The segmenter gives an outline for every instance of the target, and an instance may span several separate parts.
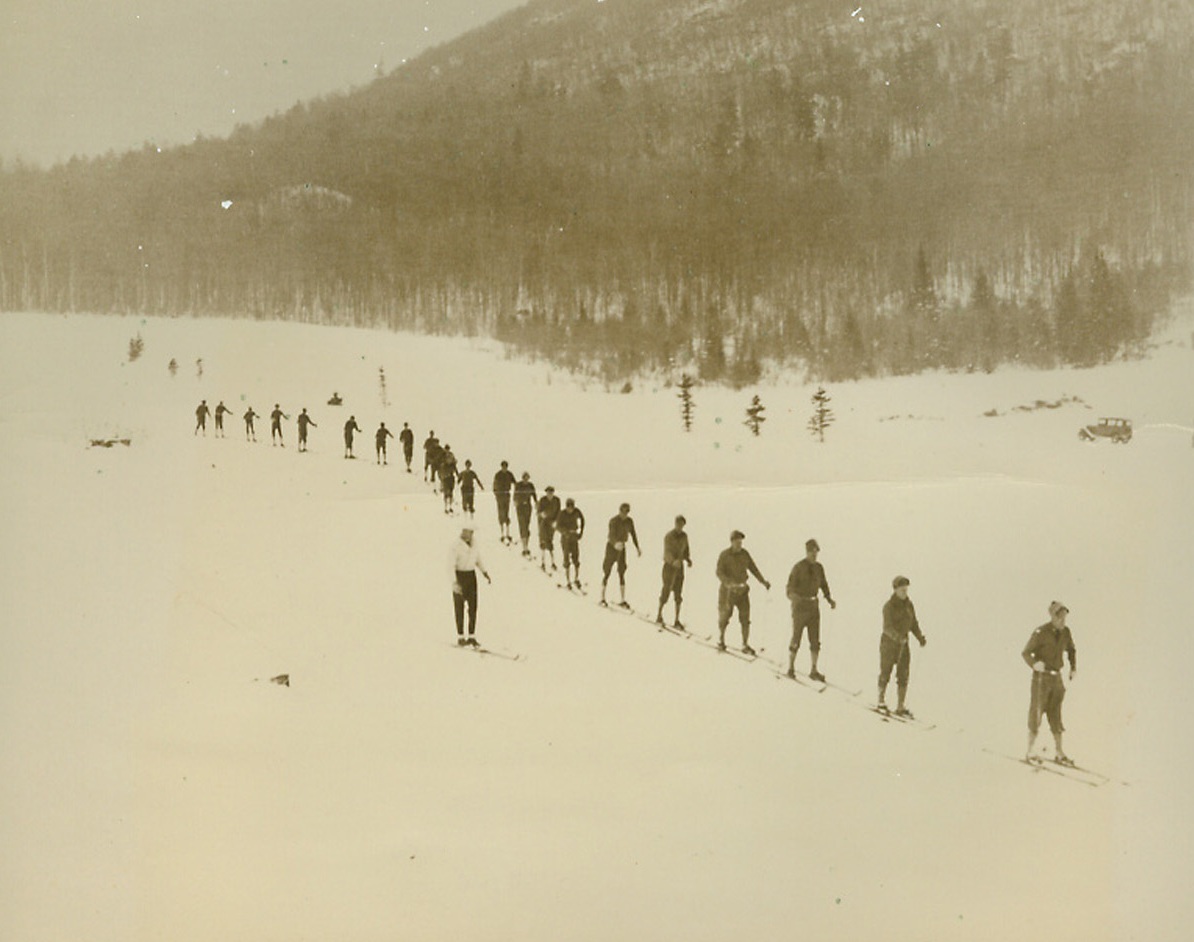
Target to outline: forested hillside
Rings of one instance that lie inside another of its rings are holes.
[[[750,383],[770,361],[828,379],[935,367],[990,369],[1005,361],[1091,363],[1134,352],[1190,274],[1194,129],[1194,6],[1182,0],[885,0],[868,6],[825,0],[540,0],[410,62],[361,89],[304,104],[219,140],[72,161],[48,170],[8,166],[0,176],[0,308],[210,314],[384,325],[437,332],[487,333],[578,367],[619,375],[657,367],[696,368],[705,379]]]

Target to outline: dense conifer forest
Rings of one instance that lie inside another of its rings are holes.
[[[1194,6],[1182,0],[887,0],[871,6],[816,0],[538,0],[351,91],[301,104],[222,139],[73,160],[48,169],[9,164],[0,169],[0,309],[245,316],[494,336],[527,353],[616,379],[654,370],[747,385],[771,367],[828,380],[942,369],[992,369],[1007,362],[1088,364],[1137,353],[1190,275],[1194,130]]]

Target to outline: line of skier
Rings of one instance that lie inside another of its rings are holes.
[[[221,400],[213,412],[203,399],[195,411],[196,419],[194,434],[206,436],[208,416],[214,417],[214,437],[225,437],[224,417],[232,412]],[[270,413],[271,444],[276,447],[286,447],[282,423],[291,419],[277,403]],[[374,434],[374,439],[377,465],[388,465],[388,442],[396,436],[382,421]],[[296,419],[298,451],[307,452],[310,429],[319,427],[304,406]],[[344,459],[356,459],[354,449],[356,436],[364,432],[353,415],[343,425]],[[397,437],[402,446],[407,473],[411,472],[414,450],[414,433],[406,422]],[[242,416],[246,441],[256,442],[256,419],[261,417],[250,405]]]
[[[534,560],[530,545],[533,521],[538,539],[540,569],[556,573],[555,539],[559,537],[566,589],[585,592],[580,575],[580,544],[586,529],[585,516],[571,496],[561,503],[552,484],[539,495],[528,471],[517,478],[503,459],[492,483],[502,545],[514,546],[510,509],[513,504],[523,559]],[[1034,751],[1042,720],[1047,720],[1055,745],[1055,761],[1072,765],[1063,748],[1064,660],[1068,658],[1070,679],[1076,673],[1076,647],[1066,621],[1069,608],[1056,600],[1049,605],[1049,621],[1034,630],[1021,656],[1033,672],[1028,719],[1028,760],[1040,761]],[[792,567],[785,588],[792,612],[786,676],[795,677],[798,652],[806,640],[810,657],[809,680],[827,682],[819,667],[821,647],[821,599],[836,609],[816,538],[805,541],[805,556]],[[883,605],[876,708],[888,712],[886,694],[893,672],[896,680],[895,716],[912,718],[906,702],[910,678],[912,637],[923,647],[928,643],[909,595],[910,579],[898,574],[892,581],[892,594]],[[735,528],[715,564],[718,587],[718,650],[726,650],[726,632],[736,612],[742,641],[741,652],[750,657],[757,655],[751,644],[750,577],[770,591],[771,585],[744,546],[745,534]],[[485,489],[470,459],[461,468],[451,448],[430,431],[424,443],[424,480],[442,495],[445,514],[456,514],[455,493],[459,486],[462,513],[474,518],[476,489]],[[465,526],[450,550],[454,609],[459,645],[475,645],[478,570],[489,582],[471,526]],[[685,632],[681,617],[685,571],[693,566],[684,515],[678,515],[664,539],[661,584],[655,620],[658,625]],[[608,608],[607,589],[613,573],[617,571],[620,609],[631,610],[626,598],[627,547],[632,544],[638,557],[643,556],[629,503],[622,503],[607,525],[599,605]],[[231,412],[221,400],[212,414],[204,400],[196,410],[196,434],[206,434],[206,416],[214,414],[216,435],[223,437],[223,417]],[[414,433],[405,421],[400,436],[407,473],[412,473]],[[281,421],[290,419],[276,403],[271,415],[271,443],[284,447]],[[393,435],[382,422],[374,436],[378,464],[388,464],[386,443]],[[300,451],[306,451],[309,428],[317,427],[304,408],[296,420]],[[353,458],[354,435],[362,432],[353,415],[344,425],[345,458]],[[258,416],[250,406],[243,416],[247,440],[256,441],[254,421]],[[670,600],[674,610],[670,626],[664,621],[664,608]]]

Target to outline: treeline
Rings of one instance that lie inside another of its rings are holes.
[[[1174,0],[1079,0],[1063,8],[1043,0],[959,0],[942,8],[919,0],[892,0],[864,21],[834,2],[612,0],[604,4],[556,0],[525,7],[354,92],[303,105],[222,139],[74,161],[44,171],[17,165],[0,173],[0,308],[231,315],[495,335],[523,350],[613,378],[651,369],[696,369],[705,380],[748,384],[771,366],[798,366],[826,380],[931,368],[990,369],[1005,361],[1094,363],[1136,350],[1190,275],[1193,197],[1187,172],[1194,143],[1194,8]]]

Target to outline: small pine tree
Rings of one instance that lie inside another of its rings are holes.
[[[685,373],[680,379],[678,396],[681,402],[681,414],[683,426],[686,432],[691,432],[695,408],[695,404],[692,392],[695,382],[689,374]]]
[[[751,404],[746,411],[747,418],[744,423],[751,431],[754,436],[759,436],[762,423],[767,419],[763,414],[765,407],[761,402],[760,397],[756,394],[753,398]]]
[[[144,342],[139,333],[129,340],[128,357],[129,362],[134,362],[139,359],[144,349]]]
[[[379,367],[379,380],[381,405],[388,408],[389,404],[385,372],[383,367]]]
[[[819,442],[823,443],[825,430],[833,423],[835,417],[829,406],[831,399],[822,386],[818,388],[811,398],[814,408],[814,412],[810,418],[808,425],[809,431],[817,438]]]
[[[196,363],[196,372],[197,378],[202,378],[203,374],[203,362],[202,358],[197,358]]]
[[[176,359],[172,358],[169,362],[168,367],[169,372],[172,378],[176,375],[179,367]]]

